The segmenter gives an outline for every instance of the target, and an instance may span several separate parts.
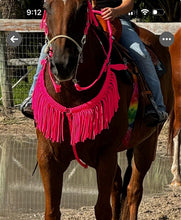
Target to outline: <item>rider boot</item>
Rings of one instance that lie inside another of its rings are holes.
[[[22,103],[20,106],[20,109],[23,114],[27,117],[31,118],[32,120],[34,118],[33,114],[32,105],[32,97],[30,96],[28,96]]]
[[[155,126],[160,123],[162,123],[166,121],[168,117],[168,115],[165,111],[165,106],[159,108],[163,110],[159,110],[157,105],[155,101],[154,100],[152,93],[148,87],[148,86],[142,74],[138,73],[137,68],[135,68],[137,73],[138,81],[139,81],[140,93],[142,105],[145,108],[143,109],[144,115],[144,119],[145,123],[149,126]]]
[[[145,110],[144,119],[145,123],[149,126],[152,127],[152,126],[156,126],[157,124],[164,123],[168,118],[168,113],[164,110],[159,110],[153,98],[154,97],[150,97],[150,99],[151,105],[147,106]]]

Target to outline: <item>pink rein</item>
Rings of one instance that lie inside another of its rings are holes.
[[[101,77],[103,73],[106,69],[109,64],[112,48],[113,39],[112,36],[112,31],[111,27],[110,22],[111,21],[107,20],[107,24],[109,33],[109,49],[106,60],[105,61],[100,72],[98,76],[94,81],[94,82],[90,84],[91,85],[85,87],[81,87],[78,83],[75,83],[75,87],[77,90],[78,91],[84,91],[91,88]],[[102,12],[97,10],[93,10],[91,5],[89,1],[87,2],[89,2],[88,7],[89,7],[89,11],[93,12],[92,13],[88,12],[89,16],[88,17],[91,22],[92,22],[92,19],[97,27],[98,26],[97,21],[94,14],[95,13],[102,15]],[[120,64],[121,66],[121,70],[126,70],[127,68],[127,66],[123,64],[122,65]],[[87,34],[88,30],[87,26],[86,29],[84,30],[86,30],[85,34]]]

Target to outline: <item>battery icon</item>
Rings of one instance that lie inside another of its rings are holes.
[[[163,16],[165,13],[166,12],[162,9],[153,9],[152,12],[153,15],[156,16]]]

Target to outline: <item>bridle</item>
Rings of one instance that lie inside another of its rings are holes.
[[[93,10],[90,0],[87,0],[88,5],[87,10],[87,20],[83,36],[81,40],[81,45],[71,37],[66,35],[58,35],[54,37],[50,40],[47,37],[48,43],[45,49],[45,53],[48,53],[50,50],[50,46],[52,42],[59,38],[65,38],[73,42],[76,46],[79,53],[78,56],[77,63],[75,71],[74,76],[72,79],[73,83],[74,83],[75,87],[78,91],[83,91],[88,89],[92,87],[101,77],[103,73],[106,69],[110,62],[110,58],[112,49],[113,38],[112,33],[110,22],[111,21],[107,20],[107,24],[109,33],[109,49],[107,54],[105,55],[107,56],[105,61],[103,65],[99,75],[90,85],[85,87],[81,87],[78,83],[77,78],[76,79],[78,67],[80,62],[82,62],[82,54],[84,46],[86,42],[86,37],[88,33],[89,28],[92,23],[94,23],[97,28],[98,24],[98,23],[95,17],[94,13],[101,14],[103,13],[101,11]],[[44,15],[42,22],[41,27],[45,27],[47,33],[45,34],[48,35],[48,30],[45,19],[46,19]],[[124,65],[123,65],[123,69],[126,70],[128,66]]]
[[[57,39],[60,38],[65,38],[73,42],[76,46],[79,53],[80,54],[82,53],[83,49],[84,46],[86,42],[86,38],[88,31],[89,28],[91,23],[92,23],[93,20],[96,26],[98,26],[97,20],[95,18],[93,11],[92,6],[89,0],[86,2],[88,2],[87,13],[87,21],[86,26],[84,32],[84,34],[81,40],[81,45],[71,37],[66,35],[58,35],[54,37],[50,40],[49,40],[47,36],[48,34],[48,29],[46,35],[46,36],[48,43],[46,47],[44,52],[47,53],[49,52],[51,43]]]

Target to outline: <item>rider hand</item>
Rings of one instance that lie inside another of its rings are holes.
[[[102,13],[102,18],[105,20],[112,20],[117,17],[117,12],[115,8],[106,7],[106,8],[101,9]]]

